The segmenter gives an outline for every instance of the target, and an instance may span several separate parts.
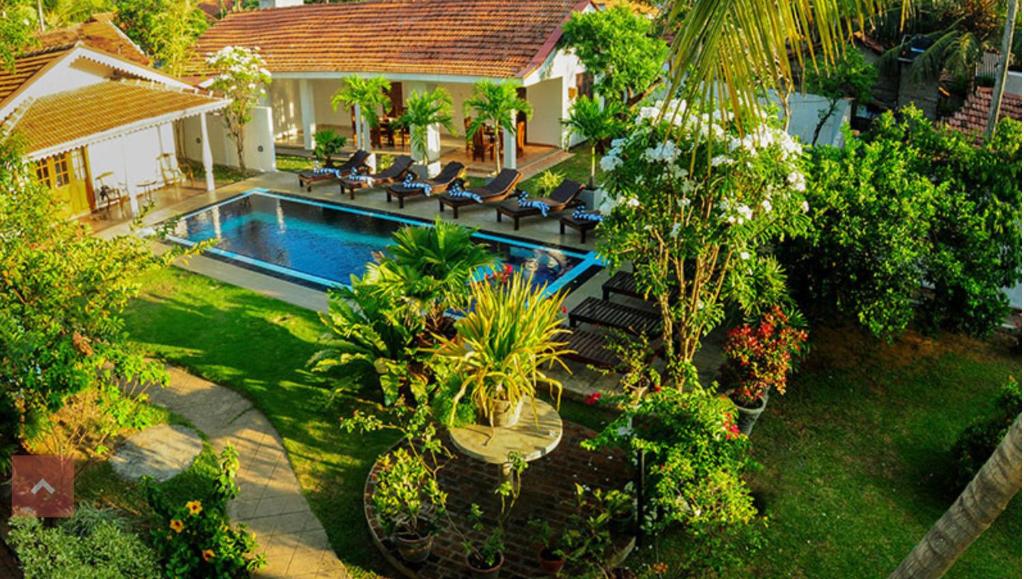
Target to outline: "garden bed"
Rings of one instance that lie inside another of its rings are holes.
[[[543,575],[538,564],[539,542],[530,528],[530,520],[543,519],[554,529],[560,530],[571,517],[575,508],[576,484],[607,490],[620,489],[632,479],[631,467],[623,452],[602,453],[585,451],[579,442],[594,436],[595,432],[573,422],[563,421],[563,438],[558,448],[550,454],[530,464],[523,474],[521,494],[506,525],[505,562],[500,573],[503,578],[530,578]],[[501,483],[498,466],[480,462],[453,451],[453,456],[440,470],[437,481],[448,496],[448,511],[459,532],[447,527],[435,537],[431,557],[419,566],[401,562],[393,542],[384,536],[372,503],[378,462],[367,478],[363,499],[366,517],[374,542],[391,564],[406,577],[428,579],[452,579],[465,577],[466,568],[460,532],[478,540],[484,540],[482,534],[471,530],[467,515],[472,503],[480,504],[488,516],[488,526],[497,525],[496,513],[500,506],[494,490]],[[633,536],[616,535],[613,560],[624,561],[634,546]]]

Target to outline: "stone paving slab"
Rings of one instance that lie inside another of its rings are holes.
[[[115,472],[124,478],[133,481],[148,476],[159,482],[168,480],[189,467],[203,448],[203,441],[196,432],[183,426],[163,424],[138,432],[127,439],[117,450],[109,461]]]
[[[278,578],[351,577],[331,548],[322,524],[311,511],[289,462],[280,437],[267,418],[244,397],[229,389],[209,382],[176,368],[168,368],[171,384],[166,388],[149,390],[151,400],[185,417],[208,436],[211,444],[218,452],[230,444],[239,451],[239,469],[237,478],[240,494],[229,506],[229,512],[236,521],[246,524],[256,535],[262,551],[267,557],[267,566],[258,573],[259,577]]]

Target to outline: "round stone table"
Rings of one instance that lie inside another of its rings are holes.
[[[511,452],[519,453],[527,463],[542,458],[554,450],[562,439],[563,429],[562,420],[555,408],[546,402],[534,399],[525,402],[518,422],[512,427],[492,427],[488,425],[476,424],[450,429],[451,440],[458,450],[469,457],[488,463],[500,465],[502,475],[507,481],[511,476],[511,464],[508,458]]]

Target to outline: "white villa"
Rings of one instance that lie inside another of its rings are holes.
[[[206,190],[214,190],[210,141],[206,136],[207,116],[227,106],[226,102],[149,66],[149,58],[110,22],[110,15],[98,15],[81,25],[40,35],[38,44],[31,51],[18,56],[13,70],[0,69],[0,131],[18,135],[27,161],[34,162],[37,178],[68,203],[70,216],[83,216],[109,205],[128,205],[134,215],[140,209],[140,196],[183,179],[179,166],[174,124],[184,119],[194,119],[199,127],[199,156],[206,168]]]
[[[279,0],[260,10],[228,14],[198,39],[193,81],[201,82],[209,71],[204,68],[204,58],[226,46],[258,47],[273,78],[265,104],[256,113],[246,156],[249,166],[266,169],[274,154],[267,148],[311,150],[316,129],[329,127],[348,136],[350,146],[355,129],[352,110],[332,110],[331,97],[343,85],[343,76],[383,76],[392,81],[390,115],[398,115],[409,92],[443,87],[451,93],[454,102],[455,134],[441,134],[441,156],[468,158],[475,152],[465,142],[463,104],[476,82],[485,79],[514,82],[534,110],[532,118],[518,117],[518,135],[504,135],[495,145],[495,154],[515,148],[519,154],[502,156],[504,166],[511,167],[570,144],[562,121],[576,95],[589,90],[590,80],[575,56],[559,47],[562,26],[575,11],[594,9],[590,0],[366,0],[358,2],[301,5],[301,0]],[[216,161],[234,164],[232,147],[213,147]],[[372,148],[403,148],[400,134],[391,142],[373,142]],[[197,129],[197,121],[186,125],[189,136]],[[194,139],[186,138],[186,146],[194,146]]]

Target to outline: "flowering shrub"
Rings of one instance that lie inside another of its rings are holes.
[[[238,467],[237,453],[230,445],[220,456],[220,474],[205,497],[192,499],[182,503],[175,503],[158,487],[149,483],[145,488],[147,501],[155,512],[159,523],[153,531],[153,542],[162,561],[162,565],[168,575],[178,577],[245,577],[266,564],[264,556],[254,554],[257,547],[254,535],[243,525],[232,526],[227,511],[227,503],[239,493],[235,478]]]
[[[642,506],[643,516],[640,522],[643,531],[656,537],[670,527],[680,527],[688,540],[687,559],[695,572],[708,567],[720,568],[731,564],[738,553],[757,540],[752,536],[758,521],[750,492],[742,476],[752,464],[749,454],[749,440],[738,431],[735,422],[735,408],[726,398],[714,396],[697,386],[685,392],[669,388],[651,392],[622,407],[622,412],[593,439],[584,442],[583,447],[592,450],[613,446],[625,448],[635,456],[644,455],[645,494]]]
[[[771,388],[780,394],[785,394],[787,377],[791,368],[793,356],[799,354],[807,336],[806,332],[790,326],[788,317],[777,305],[761,318],[757,326],[746,324],[729,330],[724,348],[726,359],[723,370],[727,385],[735,387],[732,397],[740,405],[752,407],[757,406]]]
[[[730,118],[686,110],[687,102],[674,101],[641,108],[632,129],[626,137],[615,140],[600,164],[605,173],[606,201],[602,208],[606,215],[597,249],[613,268],[620,266],[627,255],[634,264],[638,286],[647,295],[657,299],[663,321],[663,339],[668,359],[689,363],[699,346],[699,340],[724,318],[724,302],[729,299],[750,314],[769,304],[786,300],[781,268],[764,248],[770,241],[801,234],[809,225],[804,197],[805,179],[800,167],[802,147],[763,113],[759,126],[741,126]],[[669,114],[659,116],[664,106]]]
[[[209,85],[212,90],[222,93],[232,101],[223,111],[225,122],[235,141],[239,167],[245,170],[244,149],[244,127],[252,118],[251,110],[266,93],[266,87],[271,81],[271,76],[257,47],[252,49],[235,46],[225,46],[207,59],[207,65],[218,73]]]

